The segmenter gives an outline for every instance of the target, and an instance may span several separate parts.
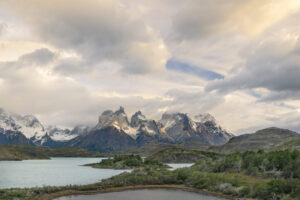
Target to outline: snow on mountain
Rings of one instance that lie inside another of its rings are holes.
[[[137,111],[136,113],[132,115],[131,120],[131,126],[134,127],[139,127],[141,123],[142,123],[146,121],[146,117],[143,115],[141,111]]]
[[[70,140],[80,135],[85,134],[89,131],[87,126],[77,126],[71,131],[68,129],[63,129],[55,127],[48,127],[46,130],[44,127],[35,116],[31,115],[27,115],[23,116],[15,113],[11,113],[4,110],[0,108],[0,128],[2,128],[4,133],[9,133],[8,131],[18,131],[22,134],[28,139],[29,139],[38,145],[42,145],[50,137],[54,141],[62,142]],[[11,135],[13,133],[9,132]]]
[[[120,107],[119,110],[118,110],[114,112],[110,110],[105,111],[100,115],[98,123],[94,128],[93,130],[99,130],[109,126],[112,126],[118,129],[123,131],[127,134],[131,136],[132,138],[136,138],[137,130],[137,128],[131,127],[129,123],[128,119],[123,107]]]
[[[110,126],[117,128],[117,130],[122,131],[130,136],[140,144],[148,143],[152,141],[160,142],[161,141],[175,143],[180,143],[191,139],[200,141],[211,144],[218,144],[226,142],[232,135],[223,130],[216,122],[215,118],[209,114],[202,114],[195,116],[195,120],[191,119],[187,114],[181,113],[164,113],[159,121],[149,120],[139,111],[132,115],[129,123],[129,121],[123,107],[120,107],[120,109],[114,112],[110,110],[104,111],[99,118],[99,121],[94,130],[99,130]]]
[[[174,113],[170,114],[165,112],[162,116],[161,120],[158,122],[162,123],[164,131],[172,138],[177,142],[181,142],[187,139],[188,138],[193,137],[195,136],[196,128],[195,122],[192,121],[186,114],[180,113]]]
[[[165,112],[162,117],[162,118],[159,122],[163,124],[164,132],[171,137],[177,142],[180,142],[192,139],[202,141],[209,144],[220,144],[224,143],[230,139],[233,135],[229,133],[218,125],[215,119],[212,115],[208,114],[200,114],[195,117],[195,121],[186,114],[182,113],[174,113],[170,114]]]
[[[63,129],[55,127],[49,127],[48,129],[47,127],[47,132],[51,139],[55,141],[67,141],[72,139],[78,136],[77,134],[72,134],[70,130],[68,129]]]
[[[99,117],[98,123],[94,128],[90,129],[86,126],[77,126],[72,129],[63,129],[56,127],[48,127],[46,130],[36,117],[29,115],[22,116],[17,114],[9,113],[0,108],[0,127],[4,142],[9,143],[20,141],[24,143],[32,142],[36,145],[55,147],[61,147],[65,145],[93,146],[93,138],[101,138],[102,141],[97,141],[102,144],[105,141],[110,141],[110,145],[118,145],[122,146],[120,138],[122,138],[128,142],[128,146],[136,145],[141,146],[147,143],[155,142],[176,143],[180,143],[188,141],[200,141],[209,144],[225,144],[233,135],[227,132],[218,125],[214,117],[209,114],[202,114],[195,116],[194,120],[190,118],[187,114],[181,113],[164,113],[159,121],[151,120],[147,119],[145,115],[140,111],[133,114],[129,122],[126,112],[122,106],[116,112],[110,110],[104,111]],[[13,140],[5,136],[5,134],[15,134],[16,135]],[[106,145],[105,149],[108,151],[115,148]],[[82,141],[88,142],[84,145]],[[104,135],[97,136],[101,133]],[[106,133],[107,130],[111,134]],[[22,134],[25,137],[22,139]]]
[[[197,122],[204,123],[209,121],[210,122],[214,122],[212,123],[217,124],[216,119],[211,115],[207,113],[203,114],[199,114],[194,117],[195,118],[195,122]]]
[[[86,135],[88,133],[89,129],[89,127],[84,125],[78,125],[76,126],[71,130],[71,134],[74,135],[79,135],[77,136]]]
[[[19,131],[27,138],[30,139],[38,140],[39,139],[46,134],[46,132],[43,126],[35,116],[29,115],[22,116],[14,113],[7,112],[2,109],[0,109],[0,127],[4,129],[4,130]]]
[[[156,122],[153,120],[149,120],[143,115],[141,111],[139,111],[132,115],[131,120],[131,126],[137,128],[139,132],[143,131],[141,132],[147,133],[151,135],[159,134],[160,131],[158,126]]]
[[[120,107],[120,109],[114,112],[110,110],[104,111],[99,118],[98,123],[94,129],[101,129],[108,126],[113,126],[119,129],[127,128],[129,125],[128,119],[123,107]]]

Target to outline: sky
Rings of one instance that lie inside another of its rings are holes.
[[[149,118],[159,119],[164,112],[178,112],[187,113],[191,117],[200,113],[211,113],[222,127],[235,134],[249,133],[259,129],[273,126],[300,131],[300,0],[294,0],[117,0],[0,0],[0,107],[12,112],[36,115],[44,125],[55,125],[61,127],[70,127],[81,124],[94,125],[102,112],[108,109],[116,110],[119,106],[123,106],[129,116],[139,109]]]

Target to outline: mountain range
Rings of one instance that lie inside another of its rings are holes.
[[[186,113],[164,113],[159,121],[148,119],[139,110],[129,119],[123,107],[115,111],[108,110],[103,112],[100,116],[97,124],[93,127],[89,127],[80,125],[75,127],[71,130],[67,129],[62,129],[55,127],[49,127],[45,128],[35,116],[29,115],[22,116],[17,114],[7,112],[0,108],[0,144],[10,145],[11,144],[22,144],[34,146],[61,147],[81,147],[92,151],[107,152],[117,151],[141,146],[152,143],[180,144],[188,142],[197,142],[207,145],[218,145],[225,144],[233,135],[222,128],[218,125],[214,117],[209,114],[201,114],[196,116],[192,119]]]

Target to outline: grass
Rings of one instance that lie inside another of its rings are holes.
[[[165,149],[153,154],[149,157],[149,159],[156,160],[161,162],[170,163],[193,163],[199,160],[209,158],[216,159],[220,157],[221,155],[216,153],[204,151],[187,149],[179,148],[168,148],[170,149]]]
[[[139,155],[119,155],[121,156],[116,156],[112,158],[104,159],[100,162],[99,163],[95,163],[84,165],[86,166],[90,166],[95,168],[112,169],[128,169],[149,168],[167,168],[168,166],[158,161],[147,159],[143,160]]]

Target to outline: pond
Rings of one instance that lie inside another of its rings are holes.
[[[190,167],[195,163],[166,163],[167,165],[171,167],[170,170],[174,170],[179,168]]]
[[[118,192],[104,193],[100,194],[84,195],[78,195],[62,197],[55,199],[56,200],[111,200],[225,200],[219,197],[210,196],[202,194],[180,190],[166,189],[142,189],[140,190],[131,190]]]

